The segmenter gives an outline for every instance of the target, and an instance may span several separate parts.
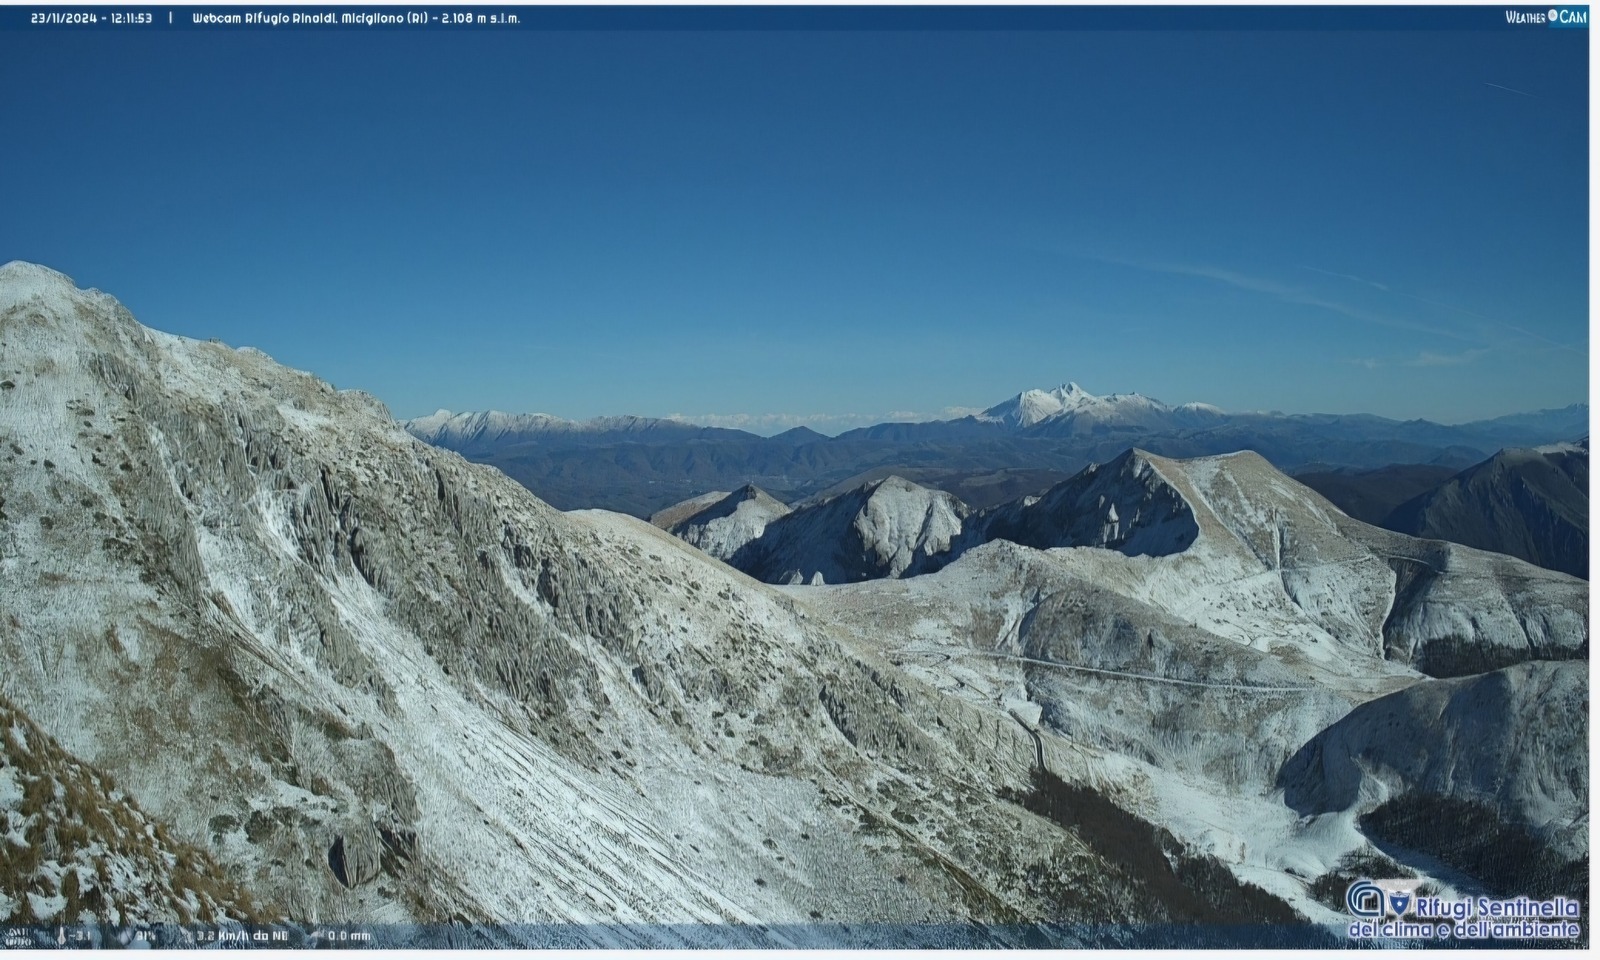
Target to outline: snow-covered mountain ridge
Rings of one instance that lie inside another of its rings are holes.
[[[1298,426],[1309,431],[1416,435],[1439,434],[1430,441],[1443,444],[1452,432],[1461,432],[1461,443],[1494,428],[1526,429],[1560,418],[1575,424],[1587,421],[1587,404],[1450,426],[1419,420],[1401,421],[1363,414],[1287,414],[1274,411],[1230,411],[1202,401],[1171,405],[1138,393],[1092,394],[1074,381],[1049,389],[1031,388],[971,416],[955,419],[880,424],[846,432],[842,437],[896,434],[902,439],[932,440],[967,435],[963,425],[985,426],[1036,437],[1066,437],[1107,433],[1153,436],[1179,435],[1214,428],[1248,426],[1260,430]],[[521,443],[593,437],[661,441],[689,437],[791,443],[791,434],[804,433],[814,442],[833,439],[801,428],[767,439],[740,430],[702,426],[685,419],[624,415],[571,420],[541,413],[473,412],[454,413],[442,408],[429,415],[402,421],[402,425],[419,438],[453,450],[487,449]]]
[[[674,419],[625,415],[596,417],[585,420],[570,420],[542,413],[509,413],[498,411],[456,413],[441,409],[427,416],[403,421],[403,426],[417,438],[447,449],[462,451],[494,448],[529,442],[560,440],[581,442],[598,438],[622,438],[657,441],[705,437],[727,437],[755,439],[755,435],[735,430],[706,427]]]
[[[1227,412],[1200,402],[1174,406],[1137,394],[1092,395],[1073,382],[1050,390],[1027,390],[981,413],[956,419],[881,423],[828,437],[800,428],[772,437],[672,420],[622,417],[573,422],[540,415],[438,413],[406,423],[415,436],[501,469],[543,499],[563,509],[603,508],[645,517],[709,490],[729,491],[754,484],[788,503],[829,495],[893,474],[952,493],[985,508],[1010,496],[1041,487],[1136,446],[1164,456],[1186,459],[1252,449],[1288,473],[1373,469],[1398,464],[1467,468],[1502,448],[1565,441],[1588,433],[1586,405],[1450,426],[1372,416]]]
[[[604,512],[557,513],[500,473],[414,440],[371,398],[278,366],[263,355],[146,330],[113,300],[41,267],[0,266],[0,491],[0,691],[72,755],[104,771],[180,840],[208,850],[233,882],[300,922],[562,924],[579,943],[935,945],[953,929],[984,939],[968,923],[1160,917],[1140,878],[1116,872],[1077,834],[1001,797],[1028,788],[1035,744],[1003,704],[954,699],[828,623],[804,602],[753,581],[640,521]],[[1053,738],[1040,748],[1052,768],[1113,797],[1123,789],[1074,745]],[[492,926],[460,932],[487,944],[520,934]],[[1032,880],[1045,870],[1076,897],[1064,901]],[[1069,945],[1080,935],[1064,929],[1042,935]]]
[[[1103,570],[1101,583],[1125,580],[1110,571],[1124,562],[1114,556],[1170,558],[1165,567],[1190,570],[1188,584],[1163,577],[1126,583],[1129,594],[1171,609],[1195,618],[1202,610],[1217,609],[1213,630],[1238,619],[1239,583],[1248,584],[1256,610],[1282,612],[1271,633],[1303,643],[1328,642],[1410,663],[1433,675],[1472,673],[1529,659],[1575,657],[1587,642],[1587,584],[1509,557],[1389,532],[1352,519],[1251,452],[1179,461],[1132,449],[1109,463],[1095,466],[1039,495],[976,514],[950,495],[893,478],[814,504],[803,504],[719,558],[770,583],[833,583],[922,574],[947,565],[977,546],[999,539],[1039,549],[1073,548],[1072,562]]]

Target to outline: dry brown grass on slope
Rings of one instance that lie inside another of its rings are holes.
[[[229,880],[207,852],[172,838],[164,826],[149,816],[104,773],[72,756],[7,699],[0,695],[0,915],[9,923],[148,922],[209,923],[225,919],[261,922],[272,916]]]

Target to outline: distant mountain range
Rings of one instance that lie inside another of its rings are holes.
[[[713,490],[733,490],[753,483],[789,502],[894,474],[956,495],[975,507],[991,506],[1046,487],[1135,446],[1163,456],[1196,457],[1251,449],[1285,472],[1376,468],[1397,463],[1432,465],[1459,470],[1508,447],[1528,447],[1571,439],[1588,434],[1588,404],[1453,425],[1356,414],[1235,413],[1197,402],[1173,406],[1138,394],[1092,395],[1073,382],[1051,390],[1027,390],[976,415],[941,421],[878,424],[830,438],[801,427],[773,437],[668,419],[615,416],[576,422],[541,414],[439,412],[403,424],[416,437],[497,467],[561,509],[597,507],[647,516],[671,504]]]

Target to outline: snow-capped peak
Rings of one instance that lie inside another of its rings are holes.
[[[7,309],[36,297],[41,297],[52,301],[81,295],[71,278],[50,268],[20,260],[13,260],[0,267],[0,309]],[[85,296],[90,291],[82,291]]]
[[[1068,382],[1051,390],[1031,389],[980,414],[978,419],[993,422],[1000,422],[1024,428],[1064,417],[1092,412],[1097,419],[1115,418],[1116,411],[1131,409],[1147,410],[1151,409],[1166,410],[1167,406],[1137,394],[1098,396],[1089,392],[1075,382]]]

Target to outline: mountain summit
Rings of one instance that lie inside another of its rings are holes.
[[[1197,426],[1224,416],[1223,410],[1207,404],[1189,403],[1174,407],[1137,393],[1098,396],[1090,393],[1075,382],[1069,382],[1051,390],[1030,389],[1005,402],[990,408],[977,416],[977,420],[1026,430],[1054,424],[1072,426],[1070,432],[1086,433],[1098,428],[1153,430]]]

